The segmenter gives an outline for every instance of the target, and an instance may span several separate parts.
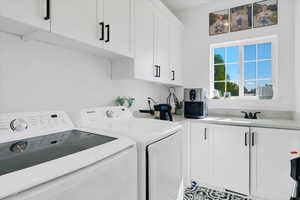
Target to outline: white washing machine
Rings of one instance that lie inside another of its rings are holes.
[[[103,131],[108,133],[122,135],[131,138],[137,142],[138,150],[138,170],[139,200],[183,200],[183,175],[182,170],[183,144],[182,125],[177,123],[150,119],[134,118],[131,110],[124,107],[99,107],[97,108],[89,108],[81,110],[77,120],[79,128],[81,127],[96,131]]]
[[[100,131],[90,131],[83,129],[75,129],[68,116],[63,112],[39,112],[33,113],[0,114],[0,199],[11,200],[93,200],[138,200],[137,195],[137,150],[135,142],[125,137],[114,135]]]

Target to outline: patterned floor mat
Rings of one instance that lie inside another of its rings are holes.
[[[221,192],[211,189],[203,187],[198,186],[194,186],[196,187],[186,189],[184,197],[184,200],[247,200],[247,198],[223,192]]]

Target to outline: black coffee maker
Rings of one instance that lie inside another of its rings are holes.
[[[172,107],[171,105],[165,104],[157,104],[159,105],[154,105],[154,108],[156,117],[160,119],[161,120],[173,121],[173,118],[171,113]]]
[[[197,119],[206,118],[208,114],[207,99],[207,92],[205,89],[201,88],[185,88],[184,91],[184,117],[187,118],[193,118]]]
[[[295,183],[295,184],[292,195],[290,199],[291,200],[300,200],[300,157],[299,157],[291,160],[291,177],[294,179]],[[296,154],[296,151],[295,153],[292,154]]]

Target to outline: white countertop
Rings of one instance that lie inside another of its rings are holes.
[[[300,130],[300,121],[291,120],[271,119],[247,119],[231,117],[208,117],[204,119],[189,119],[182,117],[184,116],[173,115],[173,118],[175,122],[180,122],[184,123],[188,121],[192,122],[196,122],[214,124],[225,125],[240,126],[253,127],[268,128],[285,129],[296,130]],[[147,118],[154,118],[150,115],[143,115],[138,117]]]
[[[209,118],[201,119],[188,119],[191,121],[195,121],[203,123],[207,123],[225,125],[242,126],[251,127],[270,128],[283,129],[300,130],[300,123],[299,121],[291,120],[268,119],[248,119],[236,118],[216,117],[207,117]]]

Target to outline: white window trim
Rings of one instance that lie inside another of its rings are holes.
[[[213,97],[214,85],[214,52],[213,52],[215,48],[221,48],[233,46],[238,46],[253,45],[261,43],[272,43],[272,78],[273,90],[274,94],[272,99],[270,100],[274,100],[278,98],[278,39],[277,35],[271,35],[273,36],[262,37],[243,40],[234,41],[222,43],[212,44],[210,46],[210,95],[211,99]],[[243,63],[244,48],[240,48],[240,77],[241,75],[240,80],[244,82],[244,68]],[[229,99],[225,99],[228,100],[260,100],[255,96],[240,96],[238,97],[232,97]],[[241,86],[240,88],[240,94],[244,93],[242,92],[243,88]]]

